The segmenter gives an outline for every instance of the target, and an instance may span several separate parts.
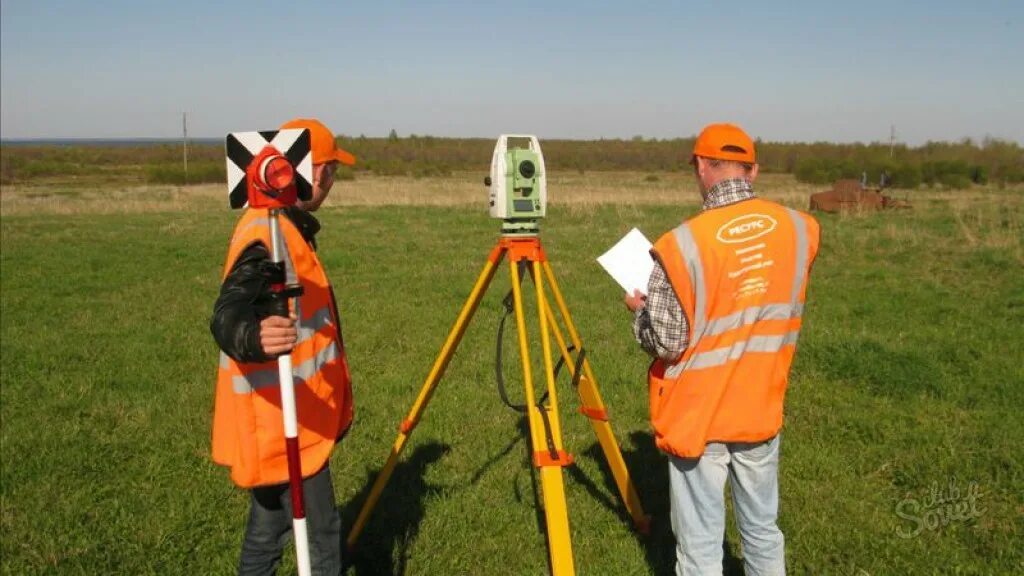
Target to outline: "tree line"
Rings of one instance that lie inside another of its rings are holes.
[[[866,178],[874,184],[884,175],[889,185],[906,188],[930,185],[958,188],[984,183],[1009,184],[1024,182],[1024,148],[1014,142],[989,138],[981,141],[931,142],[915,147],[880,143],[860,144],[769,142],[757,142],[758,161],[764,173],[792,173],[800,181],[825,184],[840,178]],[[163,143],[131,145],[3,145],[0,150],[0,181],[7,184],[103,171],[111,177],[143,182],[178,184],[185,182],[181,145]],[[399,137],[394,131],[388,138],[341,136],[338,144],[358,156],[357,166],[341,171],[341,178],[353,178],[360,173],[429,177],[444,176],[456,171],[488,172],[494,140],[479,138],[447,138],[413,135]],[[691,170],[688,164],[693,138],[651,139],[636,137],[629,139],[570,140],[554,139],[541,141],[548,172],[627,171],[659,172]],[[223,181],[224,177],[224,153],[222,144],[205,142],[189,144],[189,183]]]

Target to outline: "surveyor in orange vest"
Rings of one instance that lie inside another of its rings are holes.
[[[691,159],[703,197],[703,211],[658,239],[651,252],[655,262],[645,297],[638,291],[626,296],[626,305],[634,314],[634,334],[643,349],[655,357],[648,374],[650,413],[657,446],[669,455],[672,527],[677,539],[677,574],[721,574],[725,523],[724,484],[729,478],[742,542],[746,575],[785,574],[784,538],[777,525],[779,436],[783,418],[783,401],[801,322],[809,273],[818,248],[819,226],[809,215],[754,196],[752,185],[758,174],[753,140],[735,124],[707,125],[696,140]]]
[[[222,351],[217,377],[212,446],[213,461],[231,468],[231,479],[240,487],[251,489],[250,511],[239,564],[239,574],[272,574],[279,562],[286,535],[293,528],[287,461],[276,356],[290,352],[292,356],[304,498],[313,573],[336,575],[342,573],[341,520],[335,501],[328,460],[335,444],[346,432],[353,418],[352,392],[336,301],[329,281],[315,251],[319,222],[312,214],[330,193],[338,163],[353,165],[356,158],[337,147],[332,132],[317,120],[299,119],[283,124],[283,128],[305,128],[310,131],[313,168],[313,197],[285,209],[280,224],[286,250],[285,264],[288,283],[300,283],[303,289],[288,318],[269,315],[271,244],[268,209],[247,209],[236,227],[228,249],[220,295],[214,307],[211,330]]]

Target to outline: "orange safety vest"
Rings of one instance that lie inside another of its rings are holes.
[[[689,346],[675,362],[654,361],[649,370],[648,378],[651,419],[659,449],[680,457],[695,458],[703,454],[707,442],[756,442],[774,437],[781,428],[783,401],[801,322],[809,273],[819,245],[819,226],[812,216],[757,198],[702,212],[657,240],[651,254],[660,262],[689,322]]]
[[[347,429],[353,418],[351,382],[328,279],[315,253],[292,222],[282,214],[279,221],[286,249],[285,262],[288,283],[300,282],[304,290],[292,310],[297,317],[298,338],[292,353],[298,433],[303,477],[308,477],[322,468],[339,436]],[[240,364],[221,352],[217,379],[212,440],[212,457],[216,463],[230,467],[232,480],[241,487],[281,484],[289,481],[277,361]],[[271,251],[268,209],[248,209],[237,225],[229,248],[223,274],[225,279],[242,252],[255,243],[261,243]]]

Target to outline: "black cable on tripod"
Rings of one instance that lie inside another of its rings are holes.
[[[501,318],[497,332],[496,345],[495,370],[498,392],[505,405],[518,412],[525,413],[527,409],[527,404],[513,404],[509,399],[505,388],[503,370],[503,333],[506,319],[514,312],[514,290],[510,289],[502,301],[505,311]],[[558,451],[554,443],[549,417],[543,405],[548,399],[548,389],[537,401],[537,407],[541,415],[545,430],[545,440],[552,460],[559,460]],[[585,356],[585,350],[581,349],[575,360],[572,384],[575,389],[578,385],[581,373],[581,369]],[[519,270],[520,285],[525,281],[526,271],[533,278],[533,272],[526,261],[518,262]],[[564,358],[560,357],[553,371],[553,376],[557,377],[564,363]],[[571,352],[576,348],[571,344],[567,350]]]
[[[581,377],[581,370],[585,357],[585,348],[581,348],[574,363],[573,376],[571,382],[573,388],[577,388]],[[556,379],[562,366],[564,365],[564,357],[560,357],[555,367],[553,372]],[[575,346],[570,343],[566,351],[570,353],[575,350]]]
[[[505,311],[501,318],[497,332],[495,366],[496,381],[499,394],[506,406],[518,412],[525,413],[527,406],[523,404],[513,404],[509,399],[505,389],[503,370],[503,332],[506,320],[514,311],[514,292],[511,288],[502,301]],[[525,260],[518,263],[519,269],[520,286],[525,279],[525,274],[528,270],[532,277],[532,271]],[[544,395],[538,402],[539,406],[548,398],[546,390]]]

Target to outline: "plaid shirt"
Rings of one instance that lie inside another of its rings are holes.
[[[645,305],[635,312],[633,326],[634,335],[641,348],[649,354],[669,362],[675,361],[689,345],[689,326],[688,321],[661,264],[656,261],[649,280]],[[742,179],[726,179],[709,188],[701,210],[708,210],[753,198],[755,194],[750,183]]]

